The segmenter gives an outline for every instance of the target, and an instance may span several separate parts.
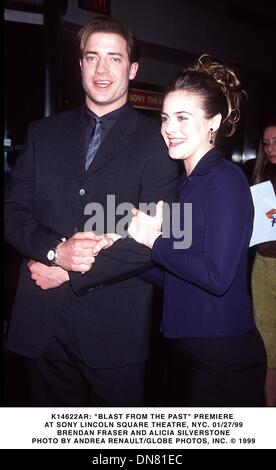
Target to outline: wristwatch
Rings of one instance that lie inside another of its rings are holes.
[[[48,265],[51,266],[55,265],[55,261],[56,263],[58,253],[57,252],[57,246],[61,243],[66,241],[66,239],[67,238],[63,237],[59,239],[58,239],[54,245],[54,246],[51,247],[47,253],[46,258],[47,256]]]

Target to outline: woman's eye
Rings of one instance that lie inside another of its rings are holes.
[[[187,120],[187,117],[180,115],[177,117],[178,121],[182,121]]]
[[[161,123],[163,123],[167,122],[168,118],[165,116],[161,116]]]

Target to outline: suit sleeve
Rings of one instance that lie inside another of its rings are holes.
[[[119,240],[109,248],[100,252],[91,270],[84,274],[72,272],[69,273],[72,288],[77,295],[81,295],[93,290],[127,278],[135,276],[153,266],[151,259],[151,250],[129,238],[125,238]],[[177,186],[179,175],[179,169],[175,162],[171,161],[168,156],[166,148],[159,136],[157,134],[151,138],[157,140],[151,143],[152,153],[145,166],[141,180],[141,188],[139,196],[139,203],[145,203],[156,202],[163,200],[169,203],[175,201],[177,197]]]
[[[63,234],[57,232],[48,227],[44,226],[35,218],[33,202],[34,196],[35,152],[34,125],[32,124],[29,129],[25,143],[13,169],[12,173],[7,184],[5,203],[5,235],[7,242],[17,249],[24,257],[34,259],[43,263],[47,263],[46,255],[48,250]]]
[[[243,176],[234,168],[225,167],[215,173],[205,189],[204,202],[204,217],[205,221],[204,234],[204,245],[201,251],[193,248],[193,243],[189,249],[175,249],[173,239],[167,239],[160,237],[155,241],[152,251],[152,259],[170,272],[184,280],[194,284],[216,295],[223,295],[233,282],[243,250],[248,246],[252,229],[253,217],[253,206],[248,186]]]
[[[139,277],[143,280],[153,285],[162,289],[163,289],[164,285],[164,270],[157,267],[154,267],[140,274]]]

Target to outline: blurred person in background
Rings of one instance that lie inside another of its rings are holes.
[[[264,341],[267,353],[268,365],[266,376],[265,389],[265,398],[267,406],[276,406],[276,241],[268,241],[257,245],[255,258],[252,273],[252,292],[255,320]],[[256,184],[267,181],[271,181],[276,194],[276,117],[267,120],[263,128],[262,134],[252,178],[252,184]],[[273,207],[267,214],[275,228],[275,240],[276,240],[276,207]]]

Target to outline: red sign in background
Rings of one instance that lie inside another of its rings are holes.
[[[93,11],[105,14],[110,14],[110,0],[79,0],[78,3],[78,7],[84,9],[91,11]]]
[[[162,104],[164,95],[163,94],[159,92],[149,91],[137,89],[130,89],[129,92],[129,100],[132,105],[138,108],[148,109],[155,110],[161,110],[162,108]]]

